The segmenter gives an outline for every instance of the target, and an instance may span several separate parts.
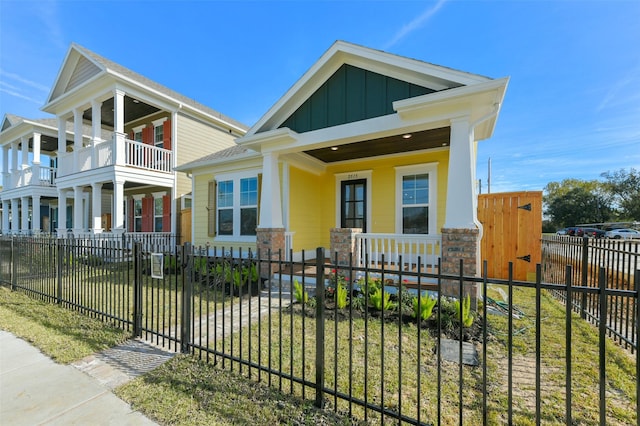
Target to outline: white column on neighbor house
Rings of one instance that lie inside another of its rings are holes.
[[[13,141],[11,144],[11,167],[12,183],[11,187],[15,188],[18,184],[19,175],[18,154],[18,141]]]
[[[40,179],[41,175],[40,171],[41,165],[41,134],[34,131],[33,136],[33,148],[32,171],[33,175],[34,183],[38,185],[40,184]]]
[[[263,167],[260,211],[259,228],[283,228],[280,186],[280,177],[278,163],[278,153],[267,152],[263,154]]]
[[[94,148],[91,158],[92,158],[92,168],[98,167],[98,158],[97,154],[95,150],[95,146],[102,141],[101,134],[101,112],[102,102],[98,102],[97,100],[91,100],[92,118],[92,128],[91,143]]]
[[[73,186],[74,193],[73,216],[73,231],[76,236],[83,232],[83,186]]]
[[[67,120],[62,117],[57,117],[58,123],[58,156],[66,152],[66,124]]]
[[[35,233],[39,233],[41,230],[40,210],[41,204],[41,195],[32,195],[32,231]]]
[[[67,193],[66,189],[60,189],[59,187],[58,192],[58,237],[66,237],[67,233],[67,228],[66,224],[67,220]]]
[[[9,168],[9,145],[3,145],[2,148],[2,164],[3,176],[2,185],[6,190],[10,189],[10,176],[11,176]],[[7,215],[8,209],[3,209],[3,212],[5,212],[5,216],[9,216]]]
[[[124,100],[125,92],[117,89],[114,89],[114,139],[115,143],[114,150],[115,148],[114,157],[115,155],[114,163],[117,165],[125,165],[125,138],[126,136],[124,132]]]
[[[16,234],[18,233],[20,229],[19,222],[19,199],[15,198],[11,199],[11,232],[12,234]]]
[[[101,201],[102,193],[102,183],[91,183],[92,191],[92,226],[91,226],[93,234],[101,233],[103,230],[101,220],[102,210],[102,199]]]
[[[29,230],[29,197],[25,196],[21,198],[21,221],[20,232],[26,234]]]
[[[10,224],[9,220],[10,214],[10,201],[8,200],[2,200],[2,234],[6,235],[7,234],[9,233],[10,229]]]
[[[450,151],[449,159],[446,214],[444,228],[477,229],[477,214],[474,208],[475,187],[474,178],[475,164],[473,150],[473,131],[471,133],[469,117],[465,116],[458,118],[451,119]]]
[[[83,112],[80,108],[76,108],[73,110],[74,126],[74,149],[73,153],[74,163],[74,171],[80,171],[79,156],[79,152],[83,145],[83,116],[82,118]]]
[[[116,180],[113,183],[114,190],[113,191],[113,197],[112,230],[114,232],[125,232],[124,223],[124,181]]]
[[[28,158],[29,146],[28,137],[23,136],[22,138],[21,136],[21,149],[22,153],[21,158],[21,168],[24,169],[28,168],[29,163]]]

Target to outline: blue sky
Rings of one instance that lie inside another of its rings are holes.
[[[491,192],[543,189],[548,182],[569,178],[598,179],[602,172],[640,166],[640,1],[470,1],[450,0],[428,1],[184,1],[50,1],[0,0],[0,116],[11,113],[31,118],[47,117],[41,109],[72,41],[248,125],[254,124],[337,39],[493,78],[511,78],[493,138],[480,142],[478,157],[478,176],[486,193],[488,158],[492,164]]]

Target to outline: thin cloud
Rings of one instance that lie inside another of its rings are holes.
[[[417,30],[423,26],[431,17],[437,13],[447,0],[439,0],[435,5],[427,9],[419,16],[412,21],[405,25],[396,33],[392,39],[383,46],[383,49],[386,50],[393,46],[403,39],[411,33]]]
[[[32,102],[38,105],[42,105],[44,100],[40,99],[35,99],[31,97],[22,94],[15,91],[10,90],[0,87],[0,92],[3,92],[9,95],[22,99]]]
[[[45,93],[49,93],[49,88],[42,84],[24,78],[20,75],[4,71],[3,69],[0,69],[0,77],[5,78],[11,79],[18,82],[36,89],[41,91]]]

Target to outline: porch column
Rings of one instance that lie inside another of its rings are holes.
[[[124,132],[124,100],[125,92],[117,89],[114,92],[114,143],[115,141],[114,150],[114,164],[119,165],[125,165],[125,139],[126,135]]]
[[[16,234],[18,233],[20,228],[19,223],[19,199],[15,198],[11,199],[11,232],[12,234]]]
[[[73,110],[74,124],[74,149],[73,153],[74,163],[74,171],[80,171],[79,158],[79,152],[83,144],[82,140],[83,128],[83,122],[82,116],[83,112],[80,108],[76,108]]]
[[[91,156],[92,168],[98,167],[98,157],[95,151],[95,145],[102,141],[101,134],[101,110],[102,102],[98,102],[97,100],[91,100],[92,118],[92,128],[91,143],[94,148]]]
[[[113,194],[113,205],[112,228],[112,232],[123,233],[125,232],[124,223],[124,207],[123,209],[124,201],[124,180],[114,180],[113,185],[114,189]]]
[[[102,205],[101,195],[102,183],[91,183],[92,191],[92,232],[95,234],[101,233],[103,230],[101,221]]]
[[[73,186],[74,194],[73,217],[73,232],[75,236],[79,235],[83,230],[83,186]]]
[[[33,153],[32,166],[33,184],[40,185],[41,174],[40,170],[41,162],[41,134],[34,131],[33,138]]]
[[[66,119],[59,116],[58,119],[58,157],[66,152]]]
[[[57,232],[59,238],[63,238],[67,236],[67,196],[66,189],[62,189],[58,188],[58,225]]]
[[[22,234],[27,234],[29,230],[29,223],[28,219],[29,215],[29,197],[25,196],[21,198],[21,225],[20,230]]]
[[[41,199],[41,195],[32,195],[32,230],[34,234],[40,233],[41,229],[41,219],[40,215]]]
[[[6,190],[11,188],[10,184],[10,180],[9,159],[9,145],[3,145],[2,148],[2,164],[3,176],[2,185]],[[8,216],[8,209],[3,209],[4,213]]]
[[[18,184],[19,172],[18,174],[19,169],[18,164],[18,141],[11,142],[11,157],[12,183],[11,187],[15,188]]]
[[[260,254],[261,259],[273,260],[278,259],[278,253],[282,250],[282,258],[286,259],[285,246],[285,231],[282,219],[282,213],[280,189],[280,183],[278,163],[278,154],[269,152],[263,154],[263,165],[262,184],[260,202],[260,216],[256,236],[257,249]],[[260,273],[262,278],[268,278],[268,264],[262,264]],[[271,249],[271,259],[267,256]]]
[[[28,156],[29,148],[28,137],[21,137],[21,149],[22,153],[21,157],[21,169],[25,169],[28,168]]]
[[[3,235],[7,235],[10,231],[10,224],[9,220],[10,212],[10,201],[8,200],[2,200],[2,230],[1,230]]]

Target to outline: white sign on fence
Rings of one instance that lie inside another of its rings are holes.
[[[163,265],[163,259],[164,257],[162,253],[152,253],[150,261],[151,261],[151,274],[152,278],[163,279],[163,274],[164,270]]]

